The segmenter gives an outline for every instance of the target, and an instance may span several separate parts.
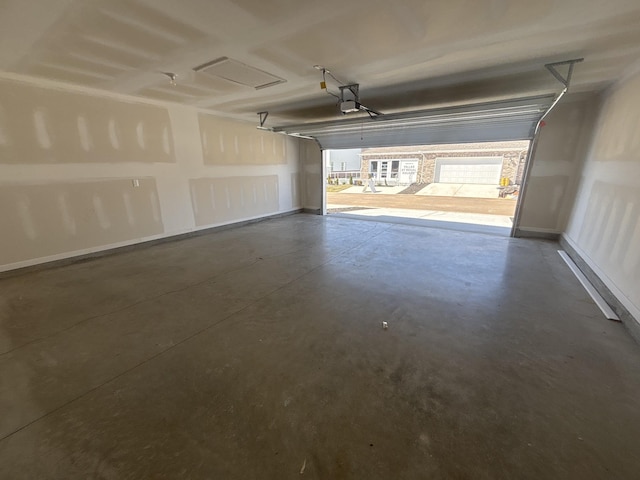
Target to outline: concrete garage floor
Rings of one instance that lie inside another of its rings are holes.
[[[86,478],[353,479],[636,479],[640,470],[637,442],[640,437],[640,348],[620,324],[605,320],[556,253],[555,243],[308,215],[294,216],[0,280],[0,479]]]
[[[511,217],[506,216],[426,210],[404,209],[391,208],[351,207],[340,205],[329,205],[327,211],[332,215],[348,218],[386,222],[449,229],[469,232],[494,234],[508,237],[511,233],[512,225]]]

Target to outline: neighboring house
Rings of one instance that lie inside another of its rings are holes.
[[[414,183],[455,183],[499,185],[502,179],[507,179],[510,185],[520,185],[522,178],[529,144],[528,140],[516,142],[500,142],[469,144],[431,145],[423,146],[372,148],[363,150],[361,154],[361,164],[360,168],[361,178],[373,177],[378,184],[399,185],[408,185]]]
[[[347,183],[350,181],[360,181],[361,159],[360,155],[362,150],[358,148],[359,149],[327,150],[325,153],[326,169],[327,177],[336,182],[343,183]]]

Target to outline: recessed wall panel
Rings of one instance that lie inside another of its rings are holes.
[[[160,234],[164,232],[156,184],[154,178],[139,178],[136,187],[131,179],[21,185],[0,185],[0,217],[2,221],[2,234],[0,238],[0,265],[49,256],[65,252],[77,251]]]
[[[175,162],[173,139],[168,112],[166,108],[41,88],[0,79],[0,109],[2,113],[2,135],[5,141],[0,143],[0,163],[9,164],[126,163],[158,163]]]
[[[190,179],[190,185],[191,197],[196,226],[204,226],[230,222],[279,212],[279,187],[277,174],[269,176],[257,176]]]
[[[640,223],[640,192],[632,187],[595,181],[589,195],[583,223],[581,229],[576,238],[581,248],[587,253],[591,259],[608,272],[610,277],[618,284],[638,285],[640,278]],[[630,298],[640,304],[640,290],[637,289],[630,294]]]
[[[242,123],[219,118],[200,112],[199,119],[203,156],[205,165],[265,165],[286,164],[286,136],[256,129],[256,127]]]

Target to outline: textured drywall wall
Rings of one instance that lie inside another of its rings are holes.
[[[140,178],[135,188],[130,180],[104,180],[50,183],[31,185],[3,185],[0,189],[0,217],[2,221],[2,234],[0,238],[0,264],[10,264],[21,260],[54,254],[69,250],[79,250],[88,246],[121,242],[133,238],[142,238],[161,234],[163,230],[155,180],[151,178]]]
[[[316,142],[312,140],[300,139],[300,154],[301,166],[303,174],[303,205],[305,209],[312,210],[321,210],[323,203],[323,186],[324,182],[322,176],[322,151]]]
[[[545,120],[546,125],[541,130],[532,163],[525,195],[522,202],[519,228],[521,232],[532,232],[558,234],[563,232],[572,206],[584,157],[587,151],[599,105],[599,97],[594,95],[582,95],[571,98],[567,96],[556,106]]]
[[[239,215],[244,218],[250,218],[279,211],[278,178],[275,174],[270,176],[252,177],[201,178],[190,180],[191,196],[196,225],[201,226],[223,223],[234,219]]]
[[[287,140],[284,135],[277,135],[258,129],[254,126],[239,122],[223,119],[201,112],[198,117],[199,121],[203,154],[205,164],[212,165],[265,164],[279,164],[286,163],[286,154]]]
[[[174,162],[173,137],[167,109],[152,105],[116,102],[103,98],[38,87],[11,81],[1,81],[0,86],[0,163],[27,164],[81,163]]]
[[[640,322],[640,74],[607,92],[580,180],[575,202],[564,236],[635,318]]]
[[[44,81],[0,79],[0,271],[216,226],[294,210],[303,207],[299,140],[258,130],[254,126],[203,114],[194,108],[140,100],[118,95],[79,93]]]

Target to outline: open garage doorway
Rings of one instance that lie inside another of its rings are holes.
[[[328,214],[365,219],[485,232],[507,236],[511,234],[518,197],[521,191],[530,141],[507,141],[457,144],[404,146],[324,151],[326,179],[326,210]]]

